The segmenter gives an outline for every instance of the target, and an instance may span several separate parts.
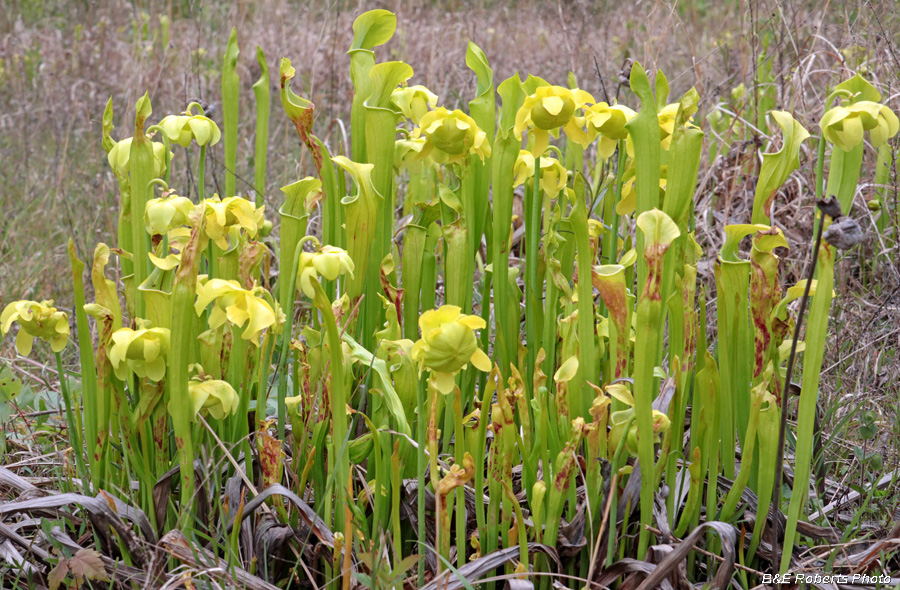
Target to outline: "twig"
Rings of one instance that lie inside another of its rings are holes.
[[[600,71],[598,61],[597,63],[596,55],[592,56],[594,62],[595,68],[603,93],[605,102],[609,105],[610,100],[608,92],[602,75]]]

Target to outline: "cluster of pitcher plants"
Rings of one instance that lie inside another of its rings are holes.
[[[719,252],[704,252],[694,236],[694,205],[704,141],[695,89],[671,99],[665,75],[634,64],[624,104],[609,104],[577,86],[573,77],[562,87],[530,74],[496,83],[486,55],[470,42],[465,61],[477,80],[475,96],[455,110],[413,79],[413,68],[399,61],[377,62],[375,49],[393,37],[396,17],[379,9],[357,18],[349,58],[353,86],[348,145],[314,136],[314,104],[293,92],[291,61],[280,61],[280,101],[316,171],[269,196],[266,171],[271,81],[265,55],[259,50],[255,146],[253,185],[238,193],[238,37],[229,39],[222,74],[222,128],[196,103],[153,124],[149,96],[137,101],[133,136],[114,139],[112,100],[104,113],[102,143],[121,192],[116,244],[99,244],[85,264],[70,245],[81,387],[70,387],[60,356],[70,336],[69,318],[50,301],[12,302],[1,314],[4,335],[18,323],[17,350],[27,356],[35,339],[47,341],[58,358],[71,444],[71,473],[83,494],[123,497],[147,514],[156,532],[177,528],[219,556],[277,585],[390,586],[471,576],[522,576],[547,589],[557,574],[568,588],[582,585],[625,557],[646,559],[653,546],[712,522],[740,523],[740,583],[755,585],[751,570],[787,571],[807,504],[816,399],[833,293],[835,246],[822,240],[814,280],[785,285],[779,255],[792,246],[770,219],[780,187],[797,167],[817,165],[815,194],[801,194],[805,207],[829,195],[848,215],[861,169],[865,135],[877,149],[898,132],[898,121],[872,85],[857,76],[832,89],[820,127],[817,160],[803,146],[811,134],[785,110],[769,112],[770,130],[781,133],[782,149],[763,155],[750,219],[716,230],[725,235]],[[770,540],[779,440],[792,344],[802,371],[793,481],[784,536]],[[264,509],[293,528],[295,549],[279,567],[257,567],[238,523],[253,520],[244,503],[271,487]],[[736,534],[730,524],[699,540],[709,551],[692,553],[686,574],[698,581],[733,571]],[[224,195],[212,194],[206,183],[207,151],[224,143]],[[806,292],[811,301],[804,337],[794,342],[797,304]],[[698,280],[698,261],[715,256],[714,285]],[[174,185],[172,172],[191,163],[195,187]],[[160,498],[159,482],[168,480],[178,493]],[[490,567],[459,569],[493,557]],[[827,229],[834,217],[823,214],[816,221]],[[759,503],[747,510],[748,489]],[[197,505],[211,497],[212,511]]]

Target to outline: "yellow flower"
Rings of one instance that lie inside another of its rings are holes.
[[[162,197],[149,200],[145,206],[144,222],[148,233],[152,235],[163,235],[176,228],[188,225],[190,216],[194,209],[194,205],[189,198],[176,195],[173,191],[167,191]]]
[[[187,227],[176,227],[168,232],[168,239],[169,251],[163,253],[164,257],[156,256],[153,252],[149,252],[148,256],[152,264],[163,271],[171,270],[180,264],[181,258],[181,253],[190,240],[191,229]],[[205,245],[201,245],[201,250],[205,248]]]
[[[491,155],[491,148],[484,131],[479,128],[474,120],[460,110],[448,111],[443,106],[425,114],[420,121],[420,126],[417,132],[426,138],[426,142],[420,153],[419,158],[431,157],[438,163],[458,163],[463,161],[471,154],[478,155],[481,160]]]
[[[883,145],[900,130],[900,122],[894,112],[887,106],[871,101],[862,101],[844,106],[837,106],[825,113],[820,123],[825,139],[829,141],[847,153],[863,141],[864,131],[869,131],[871,140],[874,147]]]
[[[165,117],[159,122],[159,126],[171,142],[177,143],[183,147],[187,148],[193,139],[199,146],[214,145],[221,139],[221,132],[214,121],[202,115],[192,115],[187,112],[182,115],[170,115]]]
[[[698,128],[692,122],[697,111],[697,100],[687,100],[697,98],[697,91],[692,88],[681,102],[674,102],[665,106],[656,113],[656,118],[659,123],[659,144],[661,148],[667,151],[672,143],[672,136],[675,132],[675,124],[677,123],[679,106],[681,109],[681,120],[684,121],[684,127],[694,129]]]
[[[108,162],[116,175],[120,177],[128,177],[130,170],[130,149],[133,138],[126,138],[116,143],[108,153]],[[166,153],[165,144],[158,142],[152,142],[153,164],[153,177],[160,177],[164,174],[166,163]],[[174,153],[169,153],[170,160]]]
[[[61,352],[66,345],[70,331],[67,314],[54,308],[52,299],[39,302],[27,300],[19,300],[11,303],[5,307],[0,317],[0,329],[4,335],[8,334],[13,322],[17,321],[20,327],[16,342],[16,348],[19,354],[26,356],[31,353],[34,338],[38,338],[49,342],[53,352]]]
[[[625,179],[623,183],[621,200],[616,205],[616,212],[620,215],[630,215],[634,213],[636,206],[636,194],[635,185],[636,179],[634,167],[630,167],[628,171],[624,174]],[[659,181],[660,193],[660,203],[664,199],[667,182],[667,166],[665,165],[660,167],[660,177]]]
[[[188,390],[192,403],[193,414],[192,419],[196,422],[196,417],[204,410],[215,419],[220,420],[237,412],[240,400],[237,393],[231,385],[225,381],[212,379],[206,376],[198,365],[192,365],[192,368],[198,369],[198,374],[191,379],[188,384]]]
[[[413,86],[399,87],[392,92],[391,101],[403,114],[407,118],[411,120],[414,124],[418,125],[421,119],[430,109],[434,109],[437,104],[438,97],[424,86],[418,85]]]
[[[638,451],[637,423],[633,420],[627,433],[624,429],[629,420],[634,414],[634,399],[623,383],[615,383],[604,387],[610,396],[628,405],[630,409],[613,412],[610,416],[610,429],[608,437],[608,446],[610,454],[614,453],[624,435],[625,438],[625,446],[629,453],[636,456]],[[652,415],[653,438],[655,443],[660,442],[661,436],[670,426],[670,421],[664,413],[654,409]]]
[[[320,247],[316,252],[302,252],[298,265],[298,277],[300,288],[307,297],[314,298],[315,292],[311,280],[320,276],[332,281],[342,274],[348,274],[352,279],[354,271],[354,264],[348,253],[344,250],[330,245]]]
[[[197,206],[203,207],[203,214],[206,218],[206,234],[220,249],[227,250],[229,246],[227,239],[227,235],[232,228],[239,227],[245,229],[251,238],[255,238],[264,221],[264,205],[257,208],[251,201],[239,196],[228,197],[223,200],[215,194],[212,198],[206,199]]]
[[[566,169],[554,158],[544,156],[540,159],[541,173],[540,183],[542,190],[554,198],[566,187],[568,178]],[[520,150],[514,169],[516,175],[512,186],[516,187],[522,184],[529,178],[533,178],[535,158],[533,154],[527,150]]]
[[[148,378],[156,383],[164,377],[166,370],[166,364],[165,357],[168,352],[170,344],[170,331],[165,328],[149,328],[149,321],[139,318],[136,321],[138,330],[133,330],[129,328],[121,328],[113,333],[109,351],[109,359],[117,377],[121,380],[126,380],[132,372],[140,378]]]
[[[591,140],[595,135],[600,135],[600,142],[598,148],[599,154],[606,159],[612,155],[616,147],[616,141],[628,138],[628,133],[625,125],[637,115],[632,109],[622,105],[615,105],[611,106],[603,101],[585,109],[585,121]]]
[[[195,310],[198,316],[208,307],[210,303],[214,303],[209,319],[209,328],[215,329],[223,325],[227,319],[230,323],[238,327],[247,326],[241,336],[259,346],[259,335],[268,328],[273,327],[276,331],[283,322],[284,315],[280,308],[276,310],[265,298],[265,289],[258,287],[244,290],[236,280],[209,279],[205,276],[199,276],[196,290],[197,296]]]
[[[423,137],[411,137],[407,139],[399,139],[395,141],[394,160],[394,167],[398,172],[406,168],[412,173],[416,173],[420,171],[423,166],[429,167],[434,165],[434,161],[429,157],[421,158],[421,153],[426,146],[427,140]]]
[[[433,382],[439,391],[446,394],[452,392],[454,387],[454,375],[470,362],[479,370],[490,371],[491,363],[487,355],[479,348],[474,330],[485,328],[485,321],[478,316],[461,314],[461,308],[453,305],[444,305],[438,309],[426,311],[419,319],[419,326],[423,337],[413,345],[411,355],[413,360],[419,364],[419,369],[428,368],[432,374]]]
[[[579,118],[575,116],[577,110],[595,102],[594,98],[588,93],[579,89],[570,89],[558,86],[541,86],[531,95],[525,98],[522,106],[517,110],[514,132],[519,138],[526,129],[534,128],[535,142],[532,153],[539,156],[547,147],[551,133],[556,137],[561,127],[569,138],[583,145],[587,145],[591,139],[579,126]]]

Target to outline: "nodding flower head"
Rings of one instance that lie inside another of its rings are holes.
[[[625,447],[629,453],[636,456],[638,452],[638,431],[636,421],[632,421],[627,433],[625,428],[630,420],[635,414],[633,397],[624,384],[620,383],[615,383],[605,387],[606,392],[612,397],[631,407],[627,409],[610,413],[610,430],[608,436],[608,447],[611,453],[615,451],[624,435],[625,438]],[[654,409],[652,413],[652,430],[654,443],[660,442],[662,433],[666,432],[670,426],[670,421],[664,413]]]
[[[189,224],[189,218],[195,207],[191,200],[185,197],[179,196],[172,191],[166,191],[161,197],[148,200],[145,206],[144,224],[149,235],[163,235],[172,230]]]
[[[438,309],[426,311],[419,319],[419,326],[423,337],[413,345],[411,355],[413,360],[419,364],[419,369],[428,368],[432,374],[432,380],[437,389],[443,393],[452,393],[454,386],[454,375],[470,363],[481,371],[491,371],[491,362],[487,355],[479,348],[474,330],[483,329],[486,325],[484,320],[478,316],[462,314],[459,306],[445,305]]]
[[[122,177],[128,177],[130,170],[130,151],[133,138],[129,137],[118,142],[112,147],[107,156],[109,165],[117,176]],[[166,166],[166,149],[164,144],[159,142],[151,142],[153,157],[153,173],[154,177],[160,177],[164,174]],[[169,160],[174,154],[169,152]]]
[[[660,131],[661,141],[660,145],[664,150],[668,151],[670,147],[673,135],[675,132],[676,120],[678,117],[679,107],[684,107],[679,103],[671,103],[662,108],[657,115]],[[685,128],[697,128],[691,123],[693,113],[696,112],[696,105],[692,105],[688,111],[682,110],[682,114]]]
[[[540,162],[541,171],[540,184],[542,190],[554,198],[567,186],[567,171],[557,159],[549,157],[541,157]],[[535,171],[535,158],[533,154],[526,150],[521,149],[514,168],[515,172],[514,187],[521,185],[529,178],[533,178]]]
[[[473,119],[458,109],[450,112],[442,106],[425,114],[422,118],[417,133],[426,139],[426,143],[420,153],[420,158],[432,157],[438,163],[461,163],[472,154],[477,155],[482,161],[491,155],[491,148],[484,131],[480,129]]]
[[[862,142],[865,130],[869,132],[873,146],[878,147],[883,145],[900,131],[900,123],[897,116],[889,107],[873,101],[860,101],[852,104],[837,106],[826,112],[820,122],[820,126],[826,139],[845,152],[850,151]]]
[[[199,146],[214,145],[221,139],[221,132],[213,120],[203,115],[194,115],[189,110],[181,115],[168,115],[159,122],[159,126],[170,141],[178,144],[185,148],[189,147],[192,141],[196,141]]]
[[[403,114],[407,119],[411,120],[414,124],[418,125],[421,119],[430,109],[434,109],[437,105],[438,97],[424,86],[418,85],[413,86],[399,87],[392,92],[391,101]]]
[[[244,228],[251,238],[255,238],[264,221],[264,205],[257,208],[251,201],[239,196],[228,197],[221,200],[218,195],[214,196],[201,202],[198,206],[203,208],[203,214],[206,219],[206,234],[220,248],[227,250],[229,246],[227,238],[229,231],[233,228]]]
[[[562,86],[539,86],[533,94],[525,98],[522,106],[517,110],[514,132],[519,138],[525,129],[534,129],[535,142],[532,154],[541,155],[548,145],[550,133],[557,137],[559,129],[563,129],[569,138],[583,145],[589,144],[590,138],[581,128],[579,123],[584,118],[576,116],[577,111],[596,101],[589,93],[579,89],[568,89]]]
[[[165,358],[169,350],[170,342],[170,333],[168,329],[159,327],[151,328],[147,320],[138,318],[136,322],[138,329],[122,328],[113,332],[109,352],[109,359],[117,377],[124,382],[132,372],[140,378],[148,378],[156,383],[164,377],[166,370],[166,362]]]
[[[152,264],[161,270],[165,271],[172,270],[181,263],[181,254],[189,242],[191,235],[191,229],[187,227],[177,227],[167,232],[169,250],[164,252],[159,253],[163,256],[158,256],[153,252],[149,252],[148,256]],[[201,250],[206,246],[201,245]]]
[[[413,173],[418,173],[424,168],[436,165],[431,157],[422,158],[421,153],[427,144],[427,140],[423,137],[410,137],[405,139],[399,139],[395,141],[394,160],[394,167],[398,172],[406,169]]]
[[[237,412],[240,400],[238,394],[230,384],[225,381],[213,379],[205,374],[199,365],[194,365],[190,367],[198,373],[188,382],[188,391],[191,399],[193,412],[192,420],[196,422],[198,414],[207,413],[215,419],[220,420]]]
[[[631,109],[622,105],[615,105],[611,106],[604,102],[600,102],[585,109],[585,121],[589,137],[594,138],[599,134],[600,140],[598,149],[601,156],[607,158],[612,155],[616,147],[616,141],[628,138],[628,133],[625,125],[637,114]]]
[[[315,292],[311,280],[320,277],[333,282],[339,275],[346,274],[353,278],[354,264],[347,251],[337,247],[326,245],[313,252],[302,252],[298,265],[298,278],[301,291],[309,298],[314,298]]]
[[[19,354],[26,356],[30,354],[35,338],[49,342],[53,352],[61,352],[66,345],[70,331],[67,314],[53,307],[53,300],[38,302],[27,300],[19,300],[11,303],[5,307],[0,317],[0,329],[4,335],[8,333],[13,323],[17,322],[20,327],[16,341],[16,348]]]
[[[197,295],[195,310],[198,316],[213,302],[213,307],[208,320],[210,329],[220,328],[227,320],[233,325],[239,327],[246,326],[241,336],[258,346],[260,336],[264,330],[271,328],[275,331],[279,330],[284,320],[284,314],[274,301],[268,301],[267,291],[260,287],[245,290],[236,280],[209,279],[204,275],[198,278],[196,291]]]

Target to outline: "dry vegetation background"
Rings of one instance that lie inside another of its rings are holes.
[[[674,97],[695,85],[702,96],[700,119],[741,82],[751,89],[760,78],[756,65],[763,51],[772,58],[771,81],[779,108],[788,109],[816,136],[827,88],[863,69],[895,111],[900,112],[900,15],[896,2],[835,2],[682,0],[677,2],[560,0],[415,2],[411,1],[322,2],[175,0],[120,1],[58,0],[0,0],[0,307],[14,299],[55,299],[62,308],[73,305],[65,243],[71,233],[83,259],[97,241],[112,243],[118,189],[100,144],[100,118],[108,97],[114,100],[117,139],[128,135],[134,101],[148,89],[156,118],[184,109],[189,100],[218,101],[220,61],[229,30],[236,25],[239,34],[242,117],[238,162],[239,189],[252,177],[253,97],[250,86],[258,76],[254,47],[263,47],[276,84],[278,58],[290,57],[298,71],[294,89],[317,104],[317,134],[336,147],[341,141],[352,95],[345,52],[352,38],[351,21],[362,11],[381,6],[398,14],[398,34],[380,53],[412,64],[416,82],[429,86],[450,109],[469,100],[476,80],[464,62],[466,42],[473,39],[486,52],[499,82],[518,69],[563,85],[568,70],[598,99],[615,98],[635,107],[636,100],[621,83],[626,58],[666,71]],[[839,478],[857,473],[858,407],[871,412],[879,431],[872,444],[884,454],[884,472],[898,469],[900,386],[900,254],[897,250],[897,168],[893,168],[885,204],[890,213],[887,233],[877,236],[865,203],[876,187],[861,184],[854,214],[869,232],[868,244],[841,260],[820,404],[826,431],[833,435],[827,446]],[[709,254],[717,250],[723,223],[747,223],[760,151],[777,149],[778,138],[759,134],[703,166],[698,197],[698,233]],[[814,141],[805,143],[800,168],[776,202],[774,218],[791,241],[789,284],[796,280],[809,252]],[[267,202],[270,212],[280,205],[280,188],[311,171],[273,91]],[[50,381],[53,372],[15,359],[11,341],[0,343],[0,356],[20,373]],[[221,143],[210,152],[213,177],[223,181]],[[875,153],[867,150],[865,182],[871,183]],[[186,194],[193,183],[186,176],[172,182]],[[706,265],[704,280],[713,290],[711,266]]]

